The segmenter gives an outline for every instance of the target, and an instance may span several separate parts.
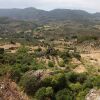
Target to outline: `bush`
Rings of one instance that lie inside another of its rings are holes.
[[[28,48],[24,47],[20,47],[17,52],[15,56],[16,56],[16,63],[23,65],[26,65],[30,66],[33,60],[33,55],[28,53]]]
[[[41,62],[37,63],[36,60],[33,60],[31,66],[32,70],[45,69],[46,69],[46,67],[44,63],[45,62]]]
[[[66,75],[67,80],[71,82],[72,83],[78,83],[76,82],[85,83],[83,82],[87,79],[87,75],[84,73],[79,74],[72,72],[68,73]]]
[[[64,60],[64,63],[68,63],[71,59],[72,58],[68,51],[60,53],[60,57]]]
[[[53,87],[54,91],[56,92],[61,89],[65,88],[67,84],[66,79],[64,74],[60,73],[53,75],[48,77],[43,80],[42,79],[43,86],[48,86]]]
[[[46,77],[43,81],[42,79],[43,86],[49,87],[47,86],[52,86],[51,82],[52,80],[52,76],[48,76],[50,77]]]
[[[56,100],[73,100],[71,91],[67,90],[68,89],[65,89],[58,91],[56,95]]]
[[[85,100],[85,96],[87,95],[88,91],[89,90],[85,90],[80,92],[79,93],[76,98],[76,100]]]
[[[45,100],[46,98],[51,99],[53,96],[53,91],[52,87],[49,87],[45,88],[47,87],[43,87],[41,88],[37,91],[35,95],[37,99],[38,100]]]
[[[7,63],[9,63],[10,67],[11,66],[16,64],[16,55],[14,54],[5,54],[4,59],[5,59],[5,63],[9,64]]]
[[[79,82],[74,84],[72,83],[70,83],[69,86],[71,90],[75,92],[79,92],[82,88],[81,84]]]
[[[69,82],[76,83],[77,81],[77,74],[73,72],[68,73],[66,74],[66,78]]]
[[[35,52],[39,52],[43,50],[41,48],[37,48],[36,50],[35,48]]]
[[[13,68],[10,73],[10,78],[16,82],[19,82],[22,75],[21,76],[21,72],[19,68]]]
[[[46,55],[56,56],[58,52],[57,50],[56,50],[52,47],[48,47],[48,49],[46,51]]]
[[[4,54],[4,48],[0,48],[0,54]]]
[[[48,63],[49,68],[50,67],[54,67],[54,63],[50,61]]]
[[[78,53],[74,53],[73,56],[79,60],[81,59],[81,55]]]
[[[100,74],[99,76],[95,76],[93,81],[93,85],[97,87],[98,88],[100,88]]]
[[[90,89],[93,88],[93,81],[92,83],[91,79],[88,78],[84,83],[83,85],[83,89],[90,88]]]
[[[37,91],[35,95],[37,99],[38,100],[45,100],[45,97],[46,89],[47,88],[43,87],[41,88]]]
[[[21,68],[21,72],[24,73],[28,71],[29,71],[30,67],[29,69],[29,66],[25,65],[22,65]]]
[[[52,79],[51,83],[54,90],[57,91],[66,87],[66,79],[64,74],[58,73],[60,74],[57,74],[52,77]]]
[[[4,48],[0,48],[0,64],[4,64],[5,61],[4,56]]]
[[[65,65],[64,61],[60,61],[59,64],[60,67],[65,67]]]
[[[53,96],[53,88],[51,87],[47,87],[46,90],[46,96],[51,97]]]
[[[98,37],[96,36],[81,36],[77,38],[79,39],[78,40],[80,43],[86,41],[94,40],[98,40]]]
[[[85,81],[86,79],[87,81],[87,77],[86,73],[81,73],[77,75],[77,82],[84,83]]]
[[[26,74],[21,78],[20,83],[21,87],[22,86],[24,90],[27,94],[32,95],[36,92],[37,88],[38,90],[40,86],[40,84],[35,76],[29,76]]]
[[[11,69],[11,67],[6,65],[1,65],[0,68],[0,76],[3,76],[7,74]]]
[[[29,50],[27,47],[24,46],[20,47],[17,51],[17,53],[26,54]]]

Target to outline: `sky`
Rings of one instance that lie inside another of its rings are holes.
[[[96,12],[100,12],[100,0],[0,0],[0,8],[21,8],[34,7],[40,9],[46,10],[50,10],[59,8],[64,9],[76,9],[85,10],[89,12],[94,12],[92,13]]]

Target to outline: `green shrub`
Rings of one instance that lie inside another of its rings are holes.
[[[83,85],[83,89],[90,88],[90,89],[93,88],[93,84],[92,80],[88,78],[87,81],[86,79]]]
[[[61,89],[65,88],[67,83],[66,84],[66,79],[64,74],[60,73],[58,74],[57,74],[53,76],[52,75],[51,85],[55,91],[57,91]]]
[[[1,65],[0,68],[0,76],[3,76],[10,72],[11,68],[10,66],[5,65]]]
[[[52,87],[49,87],[45,88],[47,87],[43,87],[41,88],[37,91],[35,95],[37,99],[38,100],[46,100],[46,98],[51,100],[51,99],[53,96],[53,91]]]
[[[78,37],[78,40],[80,43],[86,41],[94,40],[98,40],[98,37],[96,36],[91,35],[93,36],[82,36]]]
[[[47,86],[52,86],[51,82],[52,80],[52,76],[48,76],[50,77],[46,77],[43,81],[42,79],[43,86],[49,87]]]
[[[57,74],[52,77],[52,79],[51,83],[54,90],[57,91],[66,87],[66,79],[64,74],[58,73],[60,74]]]
[[[79,60],[81,59],[81,55],[78,53],[74,53],[73,56]]]
[[[35,52],[39,52],[43,50],[40,48],[37,49],[35,49]]]
[[[64,61],[60,61],[59,64],[60,67],[65,67],[65,65]]]
[[[100,88],[100,75],[96,76],[95,76],[93,81],[93,85],[99,88]]]
[[[53,88],[55,92],[56,92],[61,89],[65,88],[67,84],[65,76],[63,73],[59,73],[48,77],[43,80],[42,79],[43,86],[49,86]]]
[[[54,63],[50,61],[48,63],[49,68],[50,67],[54,67]]]
[[[49,46],[47,50],[46,51],[46,55],[56,56],[58,52],[58,51],[54,49],[54,48]]]
[[[21,76],[21,72],[19,68],[13,68],[10,73],[10,78],[16,82],[19,82],[22,75]]]
[[[0,54],[4,54],[4,48],[0,48]]]
[[[43,87],[41,88],[37,91],[35,95],[37,99],[38,100],[45,100],[45,97],[46,89],[47,88]]]
[[[32,95],[36,92],[37,88],[38,90],[40,86],[40,82],[39,84],[38,81],[36,77],[35,76],[31,76],[31,77],[26,74],[26,75],[23,76],[20,81],[20,85],[22,86],[24,90],[27,94]]]
[[[72,58],[68,51],[60,53],[60,57],[64,60],[64,63],[68,63],[71,59]]]
[[[46,69],[46,66],[44,62],[41,62],[37,63],[36,60],[33,60],[31,65],[31,69],[34,70],[42,69]]]
[[[85,90],[80,92],[79,93],[76,98],[76,100],[85,100],[85,96],[87,95],[88,91],[89,90]]]
[[[77,74],[77,82],[84,83],[85,81],[86,79],[87,81],[87,77],[86,73],[79,73],[81,74]]]
[[[66,76],[67,80],[71,82],[72,83],[78,83],[76,82],[85,83],[83,82],[87,79],[87,75],[85,73],[81,73],[79,74],[72,72],[70,72],[66,74]]]
[[[58,91],[56,95],[56,100],[73,100],[72,94],[71,91],[67,90],[68,89],[64,89],[59,91]]]
[[[70,83],[69,86],[72,91],[77,92],[81,90],[82,88],[82,86],[79,82],[74,84],[72,83]]]
[[[66,74],[66,78],[69,82],[74,83],[78,82],[77,81],[77,74],[73,72],[70,72]]]
[[[23,46],[21,46],[17,51],[17,53],[26,54],[29,50],[27,47]]]
[[[24,73],[28,71],[29,71],[30,67],[29,69],[29,66],[25,65],[22,65],[21,68],[20,68],[22,73]]]

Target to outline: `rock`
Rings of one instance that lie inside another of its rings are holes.
[[[86,96],[85,100],[100,100],[100,90],[93,89],[91,90],[90,91]]]

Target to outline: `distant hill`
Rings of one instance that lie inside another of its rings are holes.
[[[20,20],[32,20],[42,22],[58,21],[63,21],[67,20],[78,21],[84,22],[85,21],[93,21],[97,19],[98,20],[100,20],[100,13],[98,13],[92,14],[82,10],[78,10],[62,9],[57,9],[49,11],[46,11],[30,7],[31,8],[19,9],[0,9],[0,17],[7,17]]]
[[[59,37],[65,37],[70,35],[71,36],[76,34],[77,35],[95,35],[100,36],[100,13],[94,13],[94,14],[86,12],[87,11],[79,10],[61,9],[55,9],[50,11],[46,11],[34,8],[27,8],[23,9],[0,9],[0,37],[6,38],[23,38],[26,36],[31,34],[32,37],[32,34],[39,35],[40,37],[42,36],[46,38]]]
[[[100,13],[97,13],[93,14],[93,15],[96,20],[100,20]]]

